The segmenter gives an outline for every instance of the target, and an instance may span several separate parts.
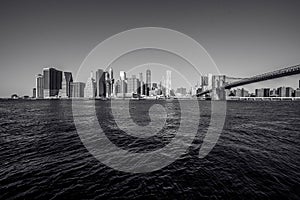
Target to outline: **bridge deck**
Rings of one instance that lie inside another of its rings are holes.
[[[260,75],[258,75],[248,78],[241,79],[241,80],[226,84],[223,86],[225,89],[229,89],[231,88],[249,84],[259,82],[273,79],[291,75],[300,74],[300,65],[296,65],[294,66],[288,67],[278,70],[272,72],[268,72]],[[200,96],[211,92],[211,90],[207,90],[198,94],[198,96]]]

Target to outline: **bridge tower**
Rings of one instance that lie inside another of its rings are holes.
[[[226,76],[224,75],[214,75],[212,78],[212,84],[211,99],[214,100],[226,100],[226,92],[224,86],[226,82]]]

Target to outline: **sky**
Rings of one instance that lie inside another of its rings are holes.
[[[88,54],[100,43],[111,36],[130,29],[142,27],[162,27],[175,30],[185,34],[192,38],[202,45],[217,65],[220,73],[235,77],[247,77],[293,65],[300,64],[300,20],[300,1],[258,1],[254,0],[250,1],[175,1],[140,1],[98,1],[56,0],[47,1],[43,0],[31,1],[1,0],[0,13],[0,65],[1,69],[0,78],[0,97],[8,97],[14,93],[21,95],[32,95],[32,89],[35,85],[35,75],[42,72],[43,67],[53,67],[76,74],[80,66]],[[244,86],[250,90],[259,87],[277,87],[283,85],[298,87],[299,74],[294,76]],[[183,80],[173,78],[172,85],[176,86],[185,84]],[[153,73],[153,79],[157,80],[163,72]],[[183,70],[190,74],[192,67],[187,67]],[[98,66],[103,69],[108,66]],[[83,76],[79,81],[85,81]],[[118,74],[117,68],[115,74]]]

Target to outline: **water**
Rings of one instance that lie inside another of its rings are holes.
[[[78,199],[127,198],[131,199],[140,198],[197,199],[201,198],[224,199],[300,199],[300,189],[300,122],[300,102],[227,102],[227,114],[224,129],[214,149],[203,160],[197,157],[201,142],[209,123],[210,115],[210,102],[200,102],[201,116],[199,131],[187,154],[183,155],[172,164],[160,170],[143,174],[134,174],[117,171],[105,166],[93,157],[84,147],[77,134],[73,120],[70,101],[45,101],[0,100],[0,199]],[[114,142],[126,149],[134,151],[151,151],[164,146],[172,139],[180,123],[180,112],[175,102],[168,112],[167,125],[160,134],[148,141],[143,139],[135,141],[120,131],[116,131],[114,122],[110,118],[110,113],[105,111],[109,102],[98,101],[96,105],[97,115],[105,129],[114,129],[108,137]],[[149,124],[149,116],[143,114],[153,102],[149,101],[136,101],[131,104],[135,122],[141,126]],[[126,103],[119,100],[120,109]],[[89,101],[84,103],[88,107]],[[170,103],[162,103],[163,106]]]

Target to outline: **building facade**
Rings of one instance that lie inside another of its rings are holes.
[[[105,77],[105,73],[102,69],[98,69],[96,72],[96,95],[97,93],[96,97],[105,97],[106,95],[106,86]]]
[[[84,97],[84,93],[85,83],[79,82],[73,82],[70,84],[71,88],[71,94],[72,98],[82,98]]]
[[[127,83],[127,93],[136,93],[137,95],[138,91],[138,88],[140,84],[139,83],[139,79],[135,78],[137,77],[133,75],[131,78],[128,78]]]
[[[148,97],[149,95],[149,94],[151,87],[151,71],[152,70],[148,69],[146,71],[146,84],[145,89],[146,91],[145,92]]]
[[[62,71],[60,71],[54,68],[45,68],[43,69],[44,87],[44,98],[54,97],[58,97],[59,93],[59,91],[62,87]]]
[[[96,94],[96,82],[94,78],[93,77],[93,72],[91,72],[90,76],[87,80],[85,86],[84,93],[84,97],[87,98],[95,98]]]
[[[36,77],[36,98],[40,99],[44,98],[44,82],[43,75],[39,74]]]
[[[63,72],[62,84],[61,89],[59,95],[60,96],[63,98],[70,98],[71,96],[71,84],[73,81],[72,73],[70,72]]]
[[[169,97],[171,96],[171,72],[172,71],[168,70],[166,72],[166,87],[165,85],[166,89],[166,96]]]

